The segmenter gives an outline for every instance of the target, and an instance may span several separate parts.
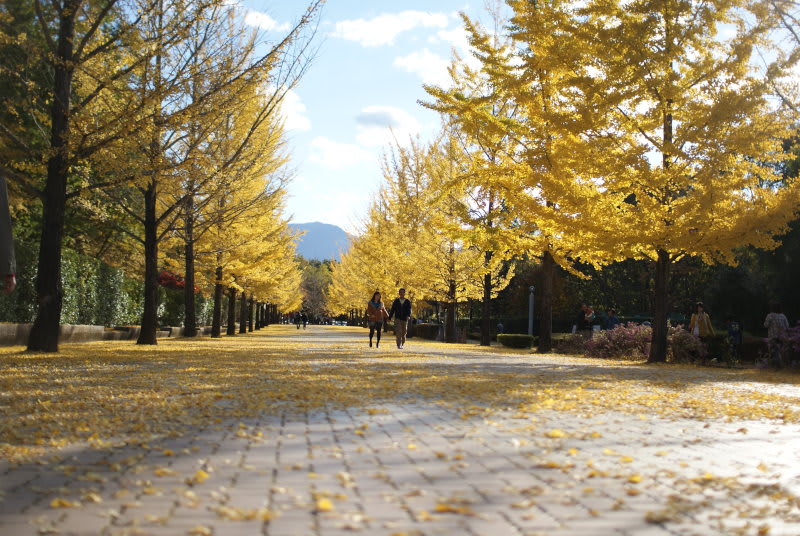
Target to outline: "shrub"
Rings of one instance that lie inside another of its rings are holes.
[[[559,340],[554,341],[554,351],[565,354],[581,354],[585,352],[585,345],[586,341],[585,336],[579,333],[567,334],[566,336]]]
[[[782,340],[783,344],[782,351],[784,363],[788,365],[797,364],[800,360],[800,322],[797,325],[786,330],[780,339]]]
[[[504,346],[512,348],[529,348],[534,344],[535,340],[533,336],[525,334],[499,334],[497,337],[498,342]]]
[[[439,324],[417,324],[414,329],[415,335],[421,338],[432,340],[436,340],[439,331],[442,326]]]
[[[726,333],[720,333],[710,337],[705,340],[706,348],[706,358],[713,358],[720,362],[728,363],[730,365],[735,364],[736,358],[735,360],[734,350]]]
[[[475,332],[470,332],[467,334],[467,338],[480,341],[481,337],[481,335],[480,331],[473,331]],[[490,334],[490,339],[493,341],[497,341],[497,334],[493,333]]]
[[[585,341],[585,352],[588,357],[642,359],[647,357],[652,336],[652,327],[629,322],[624,325],[619,325],[610,330],[594,332],[591,338]]]
[[[686,363],[700,362],[707,356],[707,349],[700,339],[680,326],[668,329],[668,360],[673,362]]]

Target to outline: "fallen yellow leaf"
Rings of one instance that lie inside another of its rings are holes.
[[[66,499],[60,498],[54,498],[50,503],[50,508],[74,508],[82,506],[78,501],[71,501]]]
[[[329,499],[325,498],[319,498],[316,503],[316,509],[321,512],[328,512],[334,510],[334,505]]]

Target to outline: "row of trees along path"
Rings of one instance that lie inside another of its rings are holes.
[[[0,136],[5,161],[0,170],[22,196],[42,202],[41,233],[36,282],[38,308],[27,349],[56,352],[62,303],[61,256],[66,226],[81,217],[95,224],[93,238],[105,244],[108,257],[128,259],[135,250],[143,251],[144,309],[139,344],[156,344],[158,264],[170,264],[159,252],[182,250],[186,285],[186,334],[193,335],[196,328],[194,294],[198,276],[196,261],[209,266],[215,286],[215,323],[218,329],[222,288],[229,288],[232,296],[245,288],[288,311],[293,307],[299,279],[283,208],[286,175],[280,102],[308,68],[321,0],[312,1],[290,30],[278,41],[265,41],[260,34],[246,30],[234,6],[224,0],[130,0],[27,2],[11,0],[4,5],[2,78],[8,88]]]
[[[797,19],[791,17],[793,4],[777,1],[722,0],[709,4],[647,0],[633,4],[622,1],[590,1],[579,7],[561,0],[544,4],[511,0],[511,18],[505,21],[499,8],[491,12],[494,27],[486,28],[463,16],[475,61],[453,58],[449,87],[424,86],[431,99],[421,104],[442,114],[442,134],[432,142],[397,143],[384,162],[385,182],[354,245],[333,270],[330,294],[332,308],[343,313],[358,307],[373,290],[406,286],[415,298],[448,302],[447,340],[454,340],[454,306],[458,299],[483,297],[481,344],[489,345],[489,301],[507,282],[512,259],[519,255],[540,258],[543,269],[539,352],[551,351],[553,279],[556,265],[580,275],[582,266],[602,267],[624,259],[648,259],[655,264],[654,330],[650,361],[665,361],[670,268],[679,259],[696,256],[707,262],[734,263],[737,249],[749,245],[770,250],[798,212],[799,182],[782,172],[782,162],[788,159],[798,117],[791,73],[800,58]]]

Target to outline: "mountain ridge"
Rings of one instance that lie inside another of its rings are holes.
[[[290,223],[289,225],[293,230],[306,231],[303,235],[298,237],[296,247],[297,254],[308,260],[340,260],[340,252],[346,252],[349,248],[351,236],[338,226],[320,222],[305,222],[303,223]]]

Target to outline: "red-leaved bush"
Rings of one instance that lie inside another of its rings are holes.
[[[594,332],[592,338],[585,342],[585,354],[589,357],[639,360],[647,358],[649,351],[652,334],[652,327],[630,322],[624,325],[620,325],[611,330]],[[668,351],[668,360],[674,362],[700,362],[707,356],[707,349],[701,340],[680,326],[669,328],[667,337]]]
[[[652,327],[630,322],[624,325],[618,325],[613,329],[593,333],[591,338],[585,342],[585,351],[587,356],[601,358],[642,359],[647,357],[652,336]]]
[[[703,342],[696,336],[684,329],[682,325],[675,327],[670,327],[668,331],[668,361],[683,363],[694,363],[703,361],[707,355],[708,350]]]

